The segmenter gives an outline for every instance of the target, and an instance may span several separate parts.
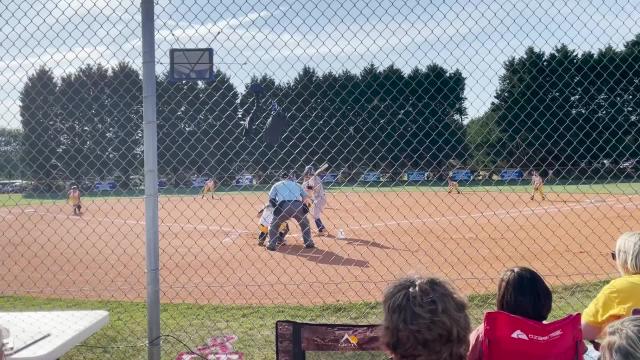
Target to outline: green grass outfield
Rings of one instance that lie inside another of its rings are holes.
[[[364,323],[379,323],[383,317],[380,303],[352,303],[320,306],[289,306],[281,305],[259,306],[240,306],[173,304],[162,304],[162,334],[175,336],[191,347],[201,345],[209,336],[230,333],[240,336],[236,348],[246,354],[245,359],[275,359],[274,330],[276,320],[292,320],[313,322]],[[146,343],[146,308],[144,303],[107,301],[62,300],[16,296],[2,296],[0,300],[0,311],[105,309],[109,311],[110,317],[108,325],[66,355],[63,359],[103,358],[108,359],[145,359],[147,355]],[[582,311],[603,285],[604,281],[586,284],[553,288],[554,304],[551,319],[556,319],[573,312]],[[474,326],[480,325],[484,311],[494,309],[495,295],[471,295],[469,299],[471,317]],[[162,347],[163,359],[173,359],[185,347],[172,338],[164,338]],[[351,359],[372,358],[350,355],[338,358]]]
[[[638,195],[640,195],[640,183],[600,183],[596,184],[559,184],[553,185],[549,184],[545,186],[545,192],[549,194],[555,193],[586,194]],[[327,187],[328,191],[333,193],[352,192],[438,192],[446,191],[446,187],[441,184],[408,185],[386,184],[372,184],[331,186]],[[64,201],[64,194],[0,194],[0,207],[22,205],[36,205]],[[501,184],[485,185],[481,183],[461,184],[461,191],[466,192],[489,192],[520,193],[528,192],[532,189],[529,184]],[[145,194],[140,190],[135,191],[115,191],[111,193],[86,193],[83,197],[95,199],[109,199],[127,197],[141,197]],[[264,193],[268,192],[268,186],[255,186],[239,190],[234,187],[221,188],[218,192],[221,196],[251,192]],[[194,196],[200,192],[196,189],[165,189],[160,192],[161,196]]]

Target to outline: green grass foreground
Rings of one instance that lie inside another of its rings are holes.
[[[210,336],[232,333],[239,337],[236,348],[245,353],[245,359],[275,359],[274,330],[276,320],[292,320],[312,322],[363,323],[379,323],[382,319],[381,303],[350,303],[315,306],[293,306],[287,305],[243,306],[178,304],[163,304],[161,308],[162,333],[176,337],[191,347],[202,345]],[[110,318],[108,325],[66,355],[63,359],[105,358],[118,360],[133,359],[146,359],[146,307],[144,303],[135,302],[68,300],[15,296],[1,296],[0,301],[0,311],[91,310],[108,310]],[[603,285],[604,281],[586,284],[558,287],[553,288],[554,304],[551,319],[557,319],[569,313],[582,311]],[[473,295],[469,296],[470,314],[474,327],[481,323],[484,312],[495,308],[495,294],[485,295]],[[171,338],[164,338],[162,345],[162,359],[174,359],[179,352],[185,350],[183,345]],[[371,359],[370,355],[347,355],[337,357],[333,354],[330,358],[359,359]],[[328,357],[313,355],[308,358],[320,359]]]

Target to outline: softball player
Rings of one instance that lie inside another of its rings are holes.
[[[537,171],[533,171],[532,176],[532,186],[533,188],[530,200],[534,200],[536,192],[540,193],[542,200],[545,200],[544,189],[544,182],[542,178]]]
[[[215,181],[213,178],[209,178],[205,183],[202,192],[202,197],[200,198],[204,198],[204,197],[207,193],[211,193],[212,199],[214,198],[215,189],[216,185]]]
[[[73,207],[73,211],[74,215],[80,215],[81,213],[81,201],[80,192],[77,185],[76,187],[74,184],[68,192],[68,201]]]
[[[450,175],[447,177],[448,185],[448,192],[449,194],[453,192],[454,191],[458,193],[456,194],[461,194],[461,191],[459,190],[459,186],[458,182],[453,180]]]
[[[307,192],[308,196],[312,199],[313,205],[311,208],[312,214],[316,225],[318,229],[318,235],[327,235],[328,233],[321,219],[322,212],[326,204],[326,198],[325,191],[320,178],[314,174],[314,170],[312,166],[306,166],[304,173],[304,178],[303,187]]]
[[[271,204],[266,204],[264,208],[257,213],[260,218],[259,225],[258,245],[263,246],[266,239],[268,238],[269,228],[273,220],[273,212],[274,208]],[[276,244],[281,245],[285,244],[285,236],[288,234],[289,230],[288,222],[283,222],[279,228],[279,236]]]

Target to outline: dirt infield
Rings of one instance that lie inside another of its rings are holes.
[[[526,265],[536,268],[553,284],[567,284],[605,278],[616,272],[609,255],[618,233],[640,228],[640,195],[624,196],[551,194],[546,202],[528,201],[528,194],[478,192],[452,196],[442,192],[363,192],[330,193],[324,220],[333,235],[342,228],[347,238],[315,237],[316,249],[303,249],[297,225],[292,224],[293,234],[288,237],[288,245],[273,253],[257,246],[257,212],[266,199],[266,195],[251,193],[221,194],[218,200],[189,197],[164,197],[160,199],[161,287],[162,301],[237,304],[312,304],[378,300],[389,281],[408,273],[435,274],[449,279],[466,293],[494,291],[497,275],[507,266]],[[71,208],[65,204],[0,208],[0,242],[2,249],[0,284],[3,293],[72,298],[91,298],[121,300],[144,300],[146,291],[143,199],[122,198],[105,200],[85,200],[82,217],[71,216]]]

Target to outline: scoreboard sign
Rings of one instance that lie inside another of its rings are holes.
[[[512,180],[522,180],[524,177],[524,173],[522,170],[518,169],[505,169],[501,171],[500,175],[500,179],[505,181]]]
[[[452,180],[457,181],[465,181],[469,182],[469,181],[473,180],[473,174],[471,170],[465,169],[456,169],[452,171],[450,177],[451,175]]]
[[[96,181],[94,185],[94,190],[97,191],[114,191],[117,187],[117,183],[114,181]]]
[[[406,174],[406,180],[409,181],[422,181],[426,180],[427,176],[427,172],[423,171],[408,171]]]
[[[208,178],[203,177],[200,177],[192,179],[192,183],[191,187],[194,188],[200,188],[204,187],[205,184],[208,179]]]
[[[254,177],[251,175],[246,174],[244,175],[240,175],[235,177],[234,185],[239,186],[245,186],[254,185]]]
[[[382,181],[382,178],[380,173],[378,172],[366,172],[361,176],[360,181],[367,182],[378,182]]]

